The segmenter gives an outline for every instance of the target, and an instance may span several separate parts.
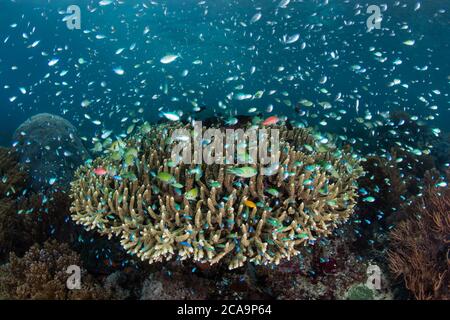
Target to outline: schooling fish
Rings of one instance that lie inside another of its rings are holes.
[[[257,169],[252,167],[239,167],[237,168],[231,168],[227,169],[227,172],[238,176],[244,178],[250,178],[256,175],[257,173]]]
[[[180,120],[180,116],[176,113],[172,112],[163,112],[162,115],[163,116],[169,120],[172,121],[176,121]]]
[[[163,182],[167,183],[171,183],[175,181],[175,177],[169,173],[165,172],[159,172],[157,176],[157,178]]]
[[[176,55],[170,54],[168,55],[167,55],[161,58],[160,61],[163,64],[168,64],[173,62],[180,56]]]

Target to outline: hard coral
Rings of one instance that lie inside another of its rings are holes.
[[[238,176],[239,169],[229,164],[194,165],[182,163],[175,167],[170,161],[174,142],[172,134],[183,125],[160,125],[152,127],[147,124],[126,142],[118,141],[109,157],[99,158],[77,170],[76,179],[72,184],[72,216],[74,221],[104,235],[121,237],[121,245],[129,252],[150,263],[167,260],[177,255],[181,260],[191,258],[196,261],[214,264],[223,259],[227,261],[230,269],[241,267],[247,260],[256,264],[275,264],[299,254],[299,248],[331,234],[332,230],[347,219],[352,214],[356,199],[356,180],[362,173],[358,158],[350,153],[338,150],[334,145],[320,143],[305,129],[288,129],[283,126],[278,127],[280,135],[279,170],[272,176],[262,174],[263,164],[253,164],[249,170],[256,174],[251,177]],[[184,129],[192,130],[192,126],[188,125]]]
[[[68,188],[74,172],[77,167],[82,164],[84,159],[88,157],[88,152],[83,145],[82,141],[77,135],[77,130],[70,122],[56,115],[45,113],[41,113],[32,117],[19,126],[15,133],[13,139],[18,143],[15,147],[20,155],[20,162],[29,164],[31,179],[31,187],[36,191],[48,188],[50,179],[57,178],[56,184],[63,188]]]
[[[391,249],[389,253],[389,260],[390,268],[395,276],[402,277],[407,288],[412,292],[416,299],[450,299],[449,287],[450,279],[449,275],[450,259],[450,250],[449,246],[450,240],[450,190],[437,187],[431,183],[425,190],[422,198],[417,199],[408,210],[410,215],[406,220],[399,223],[392,232],[390,236],[391,242]]]
[[[70,274],[66,273],[68,267],[72,265],[81,266],[78,255],[65,244],[60,244],[55,241],[45,242],[43,246],[35,245],[30,248],[22,258],[17,257],[13,252],[10,256],[10,262],[0,267],[0,298],[5,299],[104,299],[111,298],[109,291],[103,290],[86,272],[82,271],[81,278],[81,289],[68,290],[66,286],[66,282]]]

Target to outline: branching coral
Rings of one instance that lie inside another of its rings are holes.
[[[402,276],[406,286],[414,295],[418,299],[450,299],[449,288],[450,278],[449,274],[450,260],[450,189],[435,188],[432,184],[424,192],[423,197],[416,200],[409,209],[410,217],[404,221],[400,222],[391,233],[391,249],[389,253],[389,262],[391,270],[397,277]]]
[[[81,289],[77,289],[71,290],[67,289],[66,282],[70,274],[66,273],[68,267],[72,265],[81,265],[78,255],[65,244],[60,244],[55,241],[45,242],[43,246],[35,245],[30,248],[22,258],[18,258],[13,252],[10,256],[10,262],[0,267],[0,298],[5,299],[107,299],[112,297],[109,291],[104,289],[96,283],[94,279],[83,271],[81,275]]]
[[[76,170],[76,179],[72,184],[72,217],[75,222],[104,235],[120,237],[122,246],[130,253],[151,263],[170,259],[175,256],[182,260],[190,258],[196,261],[213,264],[226,259],[230,269],[241,267],[247,260],[256,264],[277,264],[284,258],[288,259],[300,253],[299,248],[331,234],[332,230],[347,219],[352,214],[357,195],[355,181],[362,173],[358,158],[349,152],[341,151],[329,143],[321,143],[305,129],[289,129],[280,125],[279,170],[272,176],[261,174],[266,168],[260,163],[245,168],[255,174],[251,177],[241,173],[242,168],[228,164],[195,165],[182,163],[176,166],[171,162],[171,153],[175,141],[171,138],[173,131],[183,126],[165,124],[152,127],[146,124],[126,142],[118,141],[108,157],[100,158]],[[192,126],[186,125],[185,129],[192,130]]]

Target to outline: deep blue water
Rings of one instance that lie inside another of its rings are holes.
[[[350,119],[365,115],[368,110],[372,115],[391,110],[405,110],[425,121],[428,125],[448,131],[450,79],[450,0],[421,1],[420,10],[413,10],[417,1],[387,1],[380,30],[366,31],[367,7],[376,1],[301,1],[291,0],[286,8],[277,8],[279,1],[174,0],[166,1],[116,1],[101,7],[99,1],[51,0],[1,0],[0,25],[0,144],[9,144],[10,136],[20,123],[36,113],[49,112],[61,115],[78,126],[81,134],[90,137],[104,129],[126,128],[135,117],[155,122],[159,119],[158,107],[168,111],[183,110],[185,114],[192,110],[191,100],[206,108],[199,118],[220,114],[249,114],[248,110],[253,107],[267,117],[266,106],[273,104],[273,114],[314,126],[326,118],[323,131],[335,131],[350,125]],[[65,9],[73,3],[81,8],[81,30],[69,30],[63,20]],[[240,101],[226,98],[231,92],[254,94],[259,90],[264,90],[263,98]],[[293,108],[303,98],[317,103],[311,110],[300,105],[300,113]],[[159,60],[168,53],[180,55],[175,62],[164,65]],[[341,121],[330,119],[329,114],[341,110],[348,111]],[[280,39],[299,33],[296,43],[284,44]],[[318,105],[319,101],[329,101],[333,108],[324,110]],[[126,72],[119,76],[112,70],[119,65]],[[407,86],[388,86],[396,78]],[[103,123],[99,127],[86,118],[85,114]],[[262,18],[254,23],[249,22],[258,11]],[[357,64],[366,72],[358,73],[351,69]],[[52,58],[60,59],[55,66],[47,65]],[[85,99],[91,102],[86,109],[80,105]],[[403,41],[414,40],[414,46],[406,46]],[[218,108],[219,100],[226,105],[226,109]],[[341,101],[334,101],[337,94],[342,94]],[[403,62],[399,66],[393,63],[397,58]],[[318,81],[325,76],[328,80],[322,84]],[[286,105],[283,100],[291,100],[292,106]],[[120,48],[125,48],[121,54],[114,54]],[[188,76],[182,77],[183,70],[188,70]],[[354,108],[359,100],[359,114]],[[39,39],[38,46],[28,47]],[[270,90],[277,90],[272,96],[268,94]],[[27,91],[24,95],[20,90],[21,86]],[[238,80],[225,81],[232,76]],[[201,65],[192,63],[201,59]],[[324,87],[328,93],[319,92]],[[310,117],[315,112],[319,117]]]

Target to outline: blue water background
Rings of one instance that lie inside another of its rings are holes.
[[[345,109],[348,113],[341,122],[330,120],[324,130],[332,131],[348,124],[348,119],[356,117],[355,100],[347,97],[351,94],[360,94],[360,116],[368,109],[372,113],[401,109],[423,117],[434,113],[418,97],[423,96],[439,107],[437,117],[429,125],[448,131],[450,110],[449,84],[450,66],[450,0],[421,1],[421,10],[413,11],[415,1],[400,1],[408,7],[393,6],[394,1],[382,1],[388,5],[382,23],[383,29],[367,33],[365,8],[375,1],[328,1],[291,1],[287,9],[276,9],[278,1],[244,1],[210,0],[203,4],[198,1],[186,0],[157,1],[159,5],[152,5],[150,1],[126,1],[121,5],[98,7],[98,1],[55,0],[51,1],[26,0],[0,1],[0,144],[7,145],[11,135],[21,122],[36,113],[48,112],[64,116],[78,127],[81,135],[91,136],[104,128],[118,130],[129,125],[134,115],[155,123],[159,118],[157,109],[190,111],[193,107],[187,100],[197,99],[199,105],[207,107],[201,117],[232,113],[247,114],[249,107],[255,107],[265,115],[264,111],[269,104],[274,104],[273,114],[282,115],[301,121],[301,117],[290,107],[274,101],[274,96],[283,99],[279,93],[271,97],[265,94],[261,100],[231,101],[225,111],[217,108],[218,100],[223,101],[228,93],[240,91],[252,94],[259,90],[286,91],[294,104],[303,98],[316,102],[328,100],[334,105],[333,98],[339,91],[346,95],[343,102],[330,111]],[[82,8],[82,30],[68,30],[61,14],[72,3]],[[167,53],[180,54],[180,58],[172,64],[162,65],[158,60]],[[291,46],[284,45],[280,40],[283,36],[300,33],[300,40]],[[397,78],[409,84],[409,89],[388,87],[388,83]],[[384,64],[376,60],[370,46],[389,59]],[[248,22],[257,11],[262,13],[262,19],[253,25]],[[368,70],[363,74],[357,74],[349,68],[357,64]],[[97,126],[83,116],[87,114],[102,121],[102,126]],[[327,99],[318,91],[322,86],[333,94]],[[122,66],[126,73],[119,77],[112,69]],[[60,60],[54,67],[48,67],[48,61],[55,57]],[[339,53],[339,60],[329,59],[331,50]],[[411,39],[417,40],[414,46],[405,46],[402,42]],[[307,70],[312,76],[303,80],[297,77]],[[84,99],[93,101],[87,109],[80,106]],[[416,71],[413,66],[429,66],[426,72]],[[399,29],[404,22],[411,28],[412,33]],[[324,118],[328,110],[317,119],[307,121],[312,125]],[[78,58],[84,58],[87,63],[75,68]],[[398,67],[391,63],[398,57],[404,62]],[[230,76],[239,76],[239,81],[224,82]],[[36,48],[26,48],[36,40],[42,41]],[[113,53],[120,47],[127,48],[120,56]],[[318,80],[326,74],[328,82],[320,85]],[[22,33],[29,34],[34,26],[36,31],[27,40]],[[166,96],[160,88],[166,84],[170,90]],[[179,75],[185,69],[190,70],[187,78]],[[27,94],[21,94],[18,87],[26,87]],[[181,94],[189,90],[195,90],[185,98]],[[191,63],[198,59],[204,61],[200,66]],[[136,112],[141,106],[146,110],[142,115]],[[96,34],[106,35],[105,39],[95,39]],[[146,26],[151,30],[146,36],[142,33]],[[240,84],[245,85],[242,91],[233,88]],[[69,71],[65,77],[58,76],[63,70]],[[295,75],[293,82],[286,79],[287,75]],[[362,13],[355,16],[357,3]],[[134,42],[137,46],[132,52],[128,49]],[[255,73],[250,75],[251,66],[257,67]],[[440,95],[431,94],[431,90],[440,90]],[[303,41],[308,45],[303,51],[300,46]],[[437,14],[439,9],[447,10],[444,14]],[[160,99],[152,100],[154,94],[160,95]],[[13,103],[9,99],[13,96],[18,96]],[[130,120],[120,123],[125,116]],[[285,71],[277,71],[281,65]],[[171,101],[176,96],[180,101]]]

